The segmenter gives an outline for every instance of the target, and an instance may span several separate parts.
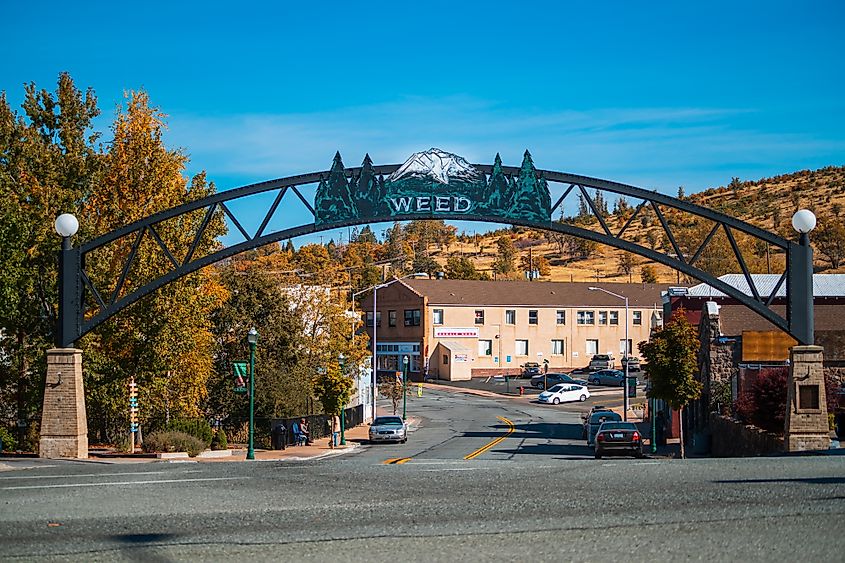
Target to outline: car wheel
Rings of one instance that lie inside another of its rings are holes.
[[[580,401],[583,402],[585,401],[587,397],[585,397],[587,396],[582,394],[579,398]]]
[[[407,442],[407,438],[403,439],[401,441],[402,445],[403,444]]]
[[[537,389],[541,389],[542,388],[542,384],[540,383],[531,384]]]
[[[555,397],[552,402],[554,403],[552,404],[558,405],[560,402],[559,398]]]
[[[595,459],[599,460],[602,459],[602,454],[598,452],[597,451],[594,455]]]
[[[642,451],[640,450],[636,452],[635,453],[635,457],[638,459],[643,459],[644,457],[644,455]]]
[[[594,385],[599,385],[599,380],[597,379],[592,379],[594,380],[590,380],[590,383]]]

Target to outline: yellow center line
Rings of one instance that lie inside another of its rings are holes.
[[[506,418],[499,416],[498,419],[507,424],[509,428],[505,434],[495,439],[478,449],[464,457],[465,460],[470,460],[479,456],[497,445],[503,441],[514,432],[515,428],[513,422]]]
[[[391,458],[387,459],[382,463],[385,464],[402,464],[406,463],[412,459],[413,458],[407,457],[403,458]]]

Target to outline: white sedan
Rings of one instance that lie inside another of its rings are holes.
[[[562,402],[584,401],[590,397],[590,393],[586,386],[570,384],[557,384],[539,395],[539,402],[544,403],[558,404]]]

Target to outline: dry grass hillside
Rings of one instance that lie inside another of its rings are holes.
[[[812,209],[821,221],[835,221],[841,223],[845,209],[845,167],[831,167],[811,171],[801,171],[776,177],[744,182],[734,179],[728,186],[710,189],[686,197],[689,201],[711,208],[790,238],[795,236],[790,224],[791,215],[799,208]],[[628,257],[629,268],[624,267],[623,251],[600,245],[585,259],[565,253],[549,233],[522,229],[474,236],[464,236],[447,248],[434,254],[436,260],[444,264],[448,256],[457,253],[471,258],[477,268],[492,274],[497,252],[496,240],[504,234],[511,237],[521,256],[543,256],[551,265],[550,274],[541,279],[555,281],[577,281],[640,282],[642,265],[652,265],[660,283],[696,283],[672,269],[636,255]],[[687,214],[663,210],[683,251],[692,253],[707,235],[711,226]],[[624,238],[655,249],[670,252],[671,247],[653,213],[641,213],[625,232]],[[752,238],[744,239],[737,235],[737,242],[749,251],[742,253],[752,272],[783,272],[784,256],[764,247],[754,247]],[[711,272],[717,275],[731,271],[740,272],[738,264],[730,252],[727,237],[720,231],[712,240],[700,263],[707,263]],[[614,232],[623,226],[639,202],[627,202],[629,207],[606,215],[606,222]],[[829,272],[845,271],[844,267],[834,270],[817,253],[817,269]],[[598,221],[594,218],[579,226],[599,230]],[[517,278],[523,274],[519,272],[509,277]]]

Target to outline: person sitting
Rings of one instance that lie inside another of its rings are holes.
[[[306,438],[304,434],[303,434],[301,425],[297,422],[293,422],[292,427],[292,433],[294,441],[293,445],[297,446],[305,444]]]

